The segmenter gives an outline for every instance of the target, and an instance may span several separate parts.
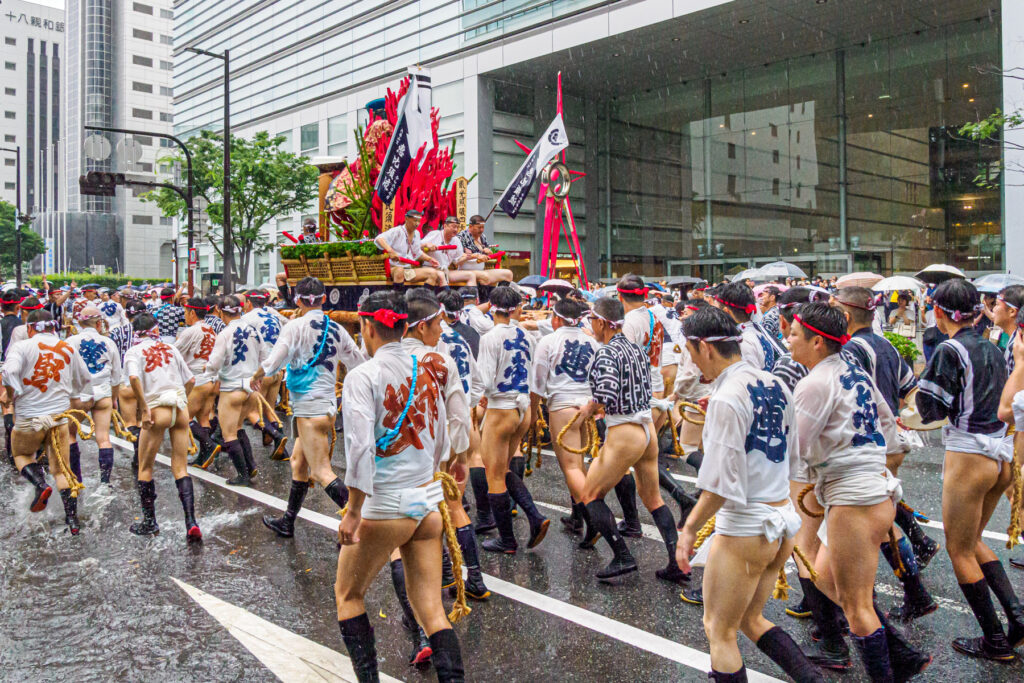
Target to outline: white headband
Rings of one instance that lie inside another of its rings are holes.
[[[591,317],[595,317],[604,321],[612,328],[615,329],[621,327],[625,321],[613,321],[606,318],[597,313],[592,311],[590,314]]]
[[[704,341],[709,343],[716,342],[738,342],[742,341],[742,336],[712,336],[704,337],[687,335],[687,339],[691,341]]]
[[[49,321],[39,321],[33,324],[33,328],[38,332],[44,332],[51,327],[55,329],[59,327],[59,322],[55,320],[51,320]]]

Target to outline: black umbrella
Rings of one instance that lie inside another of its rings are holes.
[[[530,275],[525,277],[518,282],[520,286],[538,287],[549,279],[548,277],[540,275]]]
[[[688,285],[695,285],[706,281],[701,278],[690,276],[673,276],[662,281],[667,287],[676,287]]]

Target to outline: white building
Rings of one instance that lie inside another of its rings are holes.
[[[0,7],[0,137],[0,148],[21,148],[21,210],[38,212],[55,210],[61,207],[57,158],[57,146],[61,136],[61,106],[63,98],[61,68],[64,57],[65,24],[63,11],[22,0],[6,0]],[[3,150],[0,154],[0,199],[16,205],[16,155]]]
[[[171,133],[173,0],[67,0],[68,59],[66,69],[68,87],[65,154],[67,207],[70,214],[66,228],[67,240],[60,252],[63,260],[78,268],[96,264],[132,275],[154,279],[173,279],[174,230],[171,219],[163,217],[156,205],[139,199],[145,190],[118,189],[115,199],[79,195],[78,177],[90,170],[129,171],[152,175],[153,181],[170,178],[174,169],[160,167],[158,159],[174,149],[168,141],[152,135],[130,135],[129,147],[138,150],[137,156],[125,151],[125,134],[103,133],[110,143],[111,155],[105,160],[90,160],[83,154],[83,142],[93,133],[84,129],[85,124],[156,133]]]
[[[1024,211],[1024,184],[999,177],[1000,145],[965,141],[954,131],[997,110],[1024,107],[1024,85],[999,71],[1024,65],[1024,2],[999,0],[923,3],[918,0],[689,0],[561,0],[361,2],[178,0],[175,11],[175,131],[184,136],[221,127],[222,62],[183,51],[187,46],[231,54],[232,131],[242,137],[262,130],[287,136],[292,150],[306,155],[348,153],[366,104],[393,88],[408,67],[418,64],[431,68],[434,105],[442,110],[441,144],[456,143],[457,173],[478,174],[470,186],[470,213],[486,214],[523,158],[513,140],[530,144],[554,116],[556,76],[563,72],[570,166],[588,174],[573,186],[572,197],[588,270],[604,276],[671,271],[716,278],[735,268],[785,257],[817,272],[913,270],[939,260],[970,270],[1022,268],[1024,232],[1006,230],[1015,212]],[[515,222],[499,214],[487,227],[503,249],[528,256],[539,252],[539,223],[532,198]],[[249,275],[249,282],[265,281],[279,268],[275,258],[264,257]],[[297,227],[302,216],[289,216],[268,227],[268,238]],[[974,181],[980,170],[996,182],[985,188]],[[209,251],[200,268],[218,269]]]

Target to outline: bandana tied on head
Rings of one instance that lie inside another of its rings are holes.
[[[582,321],[582,317],[578,318],[571,318],[564,316],[560,314],[556,311],[552,310],[553,314],[563,320],[571,326],[576,327],[580,325]]]
[[[756,310],[756,305],[752,304],[749,304],[745,306],[740,305],[729,302],[717,296],[713,296],[714,299],[721,304],[735,309],[742,310],[748,315],[752,315]]]
[[[624,321],[613,321],[608,319],[596,312],[591,311],[590,316],[593,318],[597,318],[603,321],[607,324],[613,329],[620,328],[623,324]]]
[[[48,321],[39,321],[32,324],[33,329],[38,332],[43,333],[51,329],[56,330],[60,325],[59,321],[53,320]]]
[[[647,287],[632,289],[625,289],[620,287],[616,287],[617,291],[624,294],[631,295],[646,296],[651,288]]]
[[[221,310],[226,313],[233,314],[238,314],[242,311],[241,307],[235,306],[221,306]]]
[[[375,321],[384,325],[389,328],[393,329],[395,325],[398,321],[407,319],[409,315],[397,313],[391,309],[382,308],[372,312],[366,312],[360,311],[357,315],[367,317],[372,317]]]
[[[974,308],[974,310],[970,312],[955,310],[948,308],[935,302],[935,306],[945,312],[955,322],[962,322],[963,320],[976,314],[984,307],[980,304]]]
[[[317,305],[325,296],[323,293],[319,295],[298,295],[294,298],[299,302],[307,302],[310,307]]]
[[[793,317],[802,326],[815,334],[836,342],[844,346],[851,338],[849,334],[844,334],[839,337],[829,334],[806,323],[798,314]]]
[[[103,317],[102,313],[96,306],[85,306],[80,312],[77,317],[78,320],[84,322],[86,321]]]
[[[710,336],[704,337],[692,335],[686,335],[688,340],[696,342],[703,341],[708,343],[719,342],[738,342],[742,341],[742,336],[737,335],[735,336]]]

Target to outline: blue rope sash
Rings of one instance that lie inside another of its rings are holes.
[[[316,377],[316,367],[325,349],[330,329],[330,322],[324,317],[324,327],[316,353],[300,368],[294,368],[291,363],[287,366],[286,379],[286,385],[290,391],[299,394],[304,394],[309,392]]]
[[[414,354],[412,357],[412,375],[410,391],[405,405],[401,414],[395,426],[385,431],[383,435],[376,440],[376,445],[380,452],[386,452],[392,443],[398,436],[407,414],[414,400],[418,370],[418,359]]]

